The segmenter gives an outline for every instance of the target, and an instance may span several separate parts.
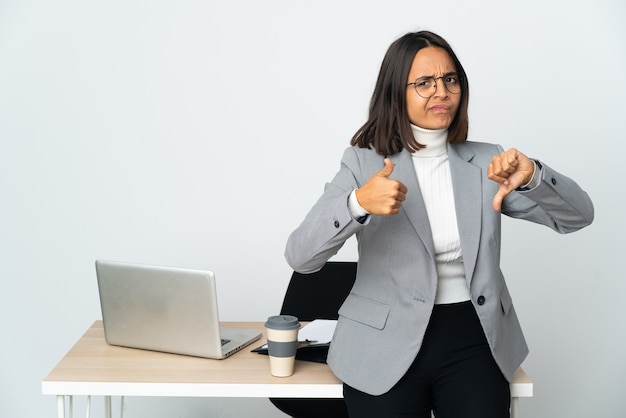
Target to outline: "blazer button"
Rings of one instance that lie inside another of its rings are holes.
[[[340,224],[338,220],[335,220],[334,223],[335,228],[339,228],[340,226]]]
[[[551,179],[551,183],[554,185],[558,184],[557,183],[556,177],[555,179],[554,177]]]
[[[477,301],[478,305],[484,305],[486,299],[484,299],[486,298],[482,295],[478,297]]]

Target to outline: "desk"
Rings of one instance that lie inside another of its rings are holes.
[[[112,346],[105,342],[102,321],[96,321],[42,381],[42,394],[57,395],[57,409],[59,418],[65,417],[65,396],[105,396],[106,417],[111,417],[110,396],[222,397],[247,397],[342,398],[342,384],[334,375],[326,364],[301,361],[297,361],[294,375],[286,378],[271,377],[267,356],[251,353],[251,349],[263,343],[265,338],[263,322],[223,322],[225,326],[263,330],[263,338],[225,360],[214,360]],[[518,397],[530,397],[533,393],[533,384],[521,367],[516,373],[511,384],[512,404],[512,418],[518,417]]]

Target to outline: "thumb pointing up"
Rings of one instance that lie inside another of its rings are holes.
[[[389,158],[385,158],[384,161],[385,166],[375,175],[382,177],[389,177],[392,173],[394,169],[395,165],[394,164]]]
[[[399,181],[388,177],[394,172],[395,164],[388,158],[384,158],[384,167],[373,175],[363,186],[355,191],[358,202],[368,213],[375,215],[387,216],[399,213],[402,203],[406,198],[407,189],[405,185]]]

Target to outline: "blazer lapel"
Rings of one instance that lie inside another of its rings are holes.
[[[464,144],[452,145],[448,144],[448,151],[456,212],[464,263],[466,278],[469,286],[477,259],[481,230],[482,206],[482,169],[471,163],[474,153]]]
[[[425,205],[417,178],[411,155],[407,150],[403,150],[399,153],[389,157],[395,164],[394,171],[390,177],[402,182],[407,188],[406,200],[403,204],[401,211],[406,214],[414,228],[433,260],[435,255],[433,240]],[[411,211],[406,209],[411,207]]]

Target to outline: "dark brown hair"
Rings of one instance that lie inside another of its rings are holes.
[[[428,31],[421,31],[406,34],[392,43],[386,53],[381,66],[376,84],[370,103],[368,120],[355,134],[351,140],[351,145],[356,145],[362,148],[368,148],[373,147],[380,155],[390,155],[400,152],[404,147],[412,153],[424,147],[415,140],[408,117],[406,99],[406,89],[407,79],[415,56],[420,49],[428,47],[438,47],[443,49],[449,54],[459,75],[462,89],[459,108],[448,130],[448,143],[460,143],[466,141],[468,130],[468,114],[469,86],[466,74],[461,64],[448,42],[438,35]]]

